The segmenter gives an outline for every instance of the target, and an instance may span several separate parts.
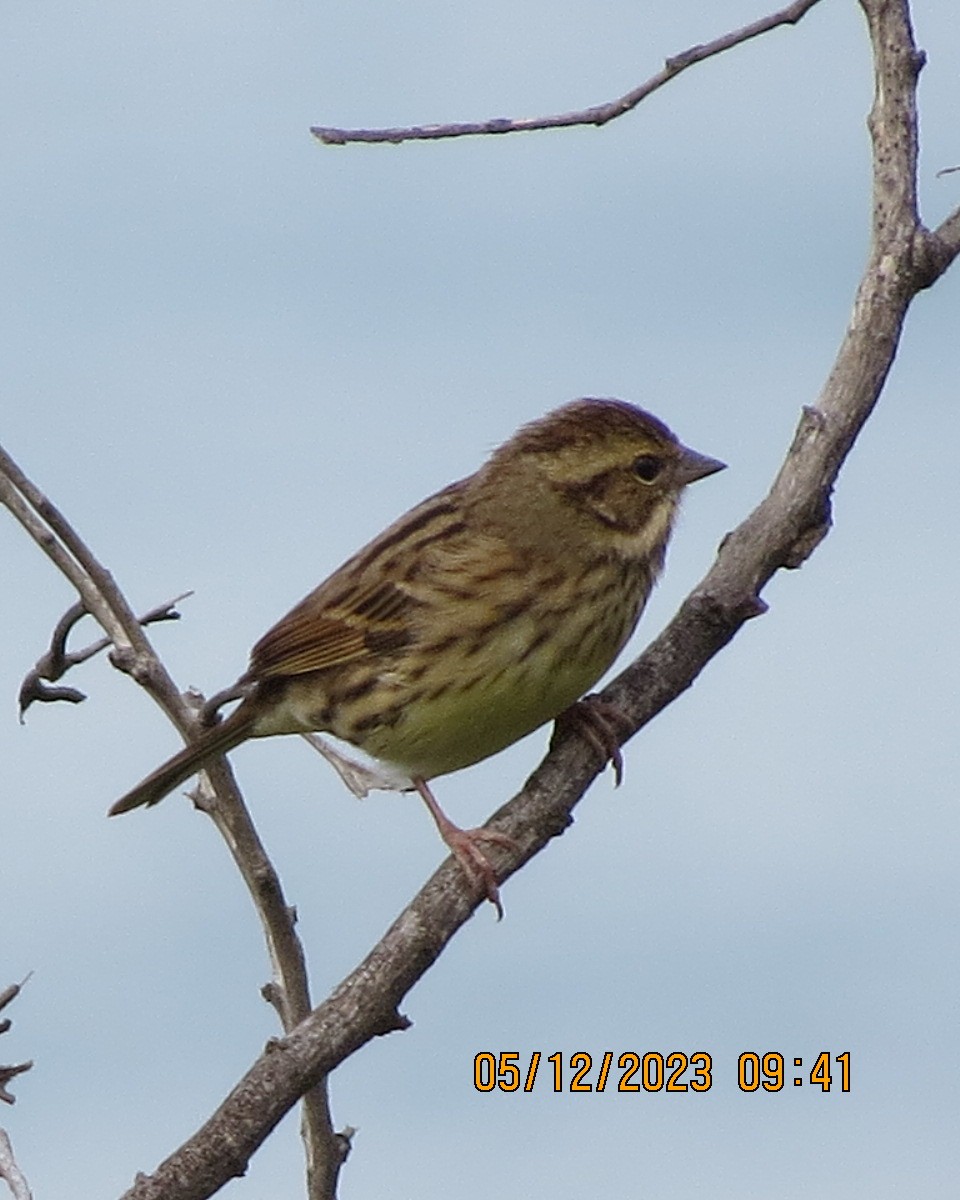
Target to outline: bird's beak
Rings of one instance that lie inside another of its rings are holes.
[[[698,453],[684,446],[677,466],[676,479],[683,486],[725,469],[727,464],[715,459]]]

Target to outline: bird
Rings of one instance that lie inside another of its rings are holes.
[[[241,698],[239,705],[137,784],[110,808],[110,816],[155,804],[216,757],[255,737],[328,732],[400,774],[404,790],[417,790],[469,881],[502,912],[496,875],[483,844],[514,845],[502,832],[457,827],[436,801],[430,781],[477,763],[558,717],[573,717],[607,759],[620,753],[609,715],[580,701],[614,661],[631,635],[661,570],[682,492],[690,484],[723,469],[726,464],[688,448],[653,414],[620,399],[583,397],[520,427],[475,473],[444,488],[407,512],[341,566],[261,637],[251,651],[248,668],[225,697]]]

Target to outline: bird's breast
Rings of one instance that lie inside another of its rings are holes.
[[[492,755],[556,717],[593,686],[608,669],[633,630],[652,582],[645,571],[615,570],[605,562],[585,572],[578,586],[544,586],[522,610],[516,601],[498,611],[494,604],[483,622],[466,623],[458,630],[434,631],[434,642],[421,645],[422,654],[401,658],[383,684],[395,697],[379,722],[373,719],[339,735],[414,775],[430,778],[465,767]]]

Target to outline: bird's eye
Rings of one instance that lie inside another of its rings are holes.
[[[663,468],[663,460],[657,456],[650,454],[642,454],[635,459],[632,469],[638,478],[646,483],[652,483],[660,474]]]

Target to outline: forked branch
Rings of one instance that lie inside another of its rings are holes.
[[[112,646],[111,661],[145,688],[186,740],[193,736],[198,724],[197,706],[177,688],[144,631],[145,620],[136,617],[116,583],[65,517],[0,447],[0,500],[78,591],[81,600],[57,624],[49,650],[24,682],[34,700],[44,678],[57,678],[72,664],[65,650],[66,638],[80,616],[87,612],[99,622]],[[289,1032],[311,1009],[305,956],[295,929],[295,912],[285,899],[280,879],[257,833],[225,759],[210,764],[201,787],[199,804],[213,819],[247,885],[264,933],[274,975],[264,994],[279,1014],[284,1031]],[[304,1097],[303,1128],[310,1200],[320,1200],[333,1194],[337,1174],[349,1148],[332,1128],[325,1082],[318,1081]],[[71,689],[59,689],[61,699],[83,698]],[[88,657],[103,647],[97,643],[77,655]],[[170,618],[169,605],[153,618]]]
[[[113,645],[109,638],[103,637],[78,650],[67,651],[67,642],[74,627],[88,614],[83,602],[77,602],[68,609],[55,626],[49,647],[25,677],[19,692],[19,706],[21,725],[27,709],[35,702],[49,703],[59,701],[78,703],[87,698],[77,689],[65,686],[53,687],[49,685],[60,679],[72,668],[88,660]],[[137,619],[142,627],[158,622],[179,620],[181,614],[175,609],[178,603],[193,593],[185,592],[170,601],[155,607]]]

